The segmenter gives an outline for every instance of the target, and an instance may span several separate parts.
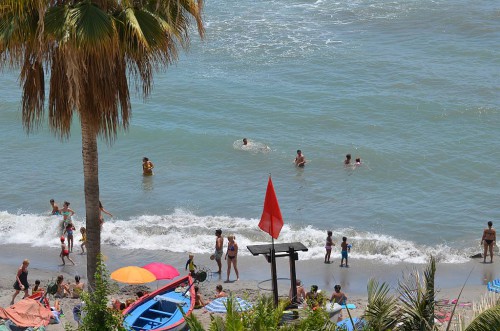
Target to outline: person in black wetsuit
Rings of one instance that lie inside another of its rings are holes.
[[[28,272],[27,268],[28,268],[29,263],[29,259],[25,259],[22,264],[19,268],[16,277],[16,281],[14,284],[14,288],[16,291],[13,296],[10,304],[13,305],[16,297],[20,292],[20,291],[24,291],[25,295],[24,295],[23,299],[29,296],[28,290],[29,288],[29,284],[27,280]]]

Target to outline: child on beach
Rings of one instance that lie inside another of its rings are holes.
[[[41,281],[37,279],[35,282],[35,285],[32,290],[32,295],[33,295],[40,292],[44,292],[44,289],[40,287],[40,285]]]
[[[84,246],[85,248],[86,246],[86,242],[87,240],[86,235],[86,231],[85,227],[81,227],[80,230],[82,237],[80,240],[82,243],[81,242],[81,247],[82,251],[81,254],[84,254],[85,252]]]
[[[71,253],[73,249],[73,232],[75,229],[75,228],[71,221],[67,224],[67,225],[62,235],[67,234],[67,237],[69,250]]]
[[[65,237],[63,236],[62,235],[60,239],[61,243],[61,251],[60,256],[62,260],[63,263],[61,264],[65,265],[65,259],[63,258],[67,257],[68,260],[74,265],[75,265],[74,261],[71,259],[69,255],[70,253],[65,243]]]
[[[325,247],[326,251],[324,264],[325,263],[330,263],[330,258],[332,247],[332,246],[336,245],[333,243],[332,236],[332,231],[327,231],[327,235]]]
[[[194,254],[189,254],[189,258],[186,263],[185,269],[187,270],[189,267],[189,271],[192,277],[195,277],[195,270],[197,267],[194,263]]]
[[[339,266],[343,267],[344,265],[343,261],[344,261],[345,258],[345,266],[348,267],[348,252],[349,246],[347,242],[347,238],[343,236],[342,240],[343,240],[341,244],[341,257],[342,255],[341,261],[341,265]]]

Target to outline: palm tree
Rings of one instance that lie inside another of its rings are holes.
[[[0,0],[0,65],[20,69],[20,80],[22,87],[22,119],[24,127],[29,135],[42,123],[45,106],[45,75],[49,76],[48,119],[49,127],[61,140],[69,137],[73,115],[78,115],[81,123],[87,236],[88,241],[87,276],[92,287],[100,246],[98,159],[97,137],[103,137],[108,143],[114,140],[119,129],[128,127],[131,110],[128,75],[145,97],[150,93],[153,83],[153,70],[160,68],[165,68],[177,59],[178,47],[187,48],[189,41],[189,28],[194,20],[199,35],[203,38],[204,31],[201,14],[202,0]]]
[[[375,279],[370,279],[367,286],[368,298],[368,303],[365,311],[363,317],[371,328],[374,330],[393,330],[401,316],[398,306],[398,299],[392,295],[389,294],[390,288],[388,284],[386,283],[379,284]]]

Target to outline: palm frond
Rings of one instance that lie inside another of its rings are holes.
[[[393,296],[389,295],[390,288],[388,284],[386,283],[379,284],[376,280],[370,279],[367,286],[368,298],[368,304],[363,316],[363,317],[367,322],[369,326],[376,330],[383,330],[392,329],[397,324],[399,317],[399,311],[397,307],[397,299]]]
[[[483,331],[500,330],[500,304],[486,310],[476,317],[467,327],[464,331]]]

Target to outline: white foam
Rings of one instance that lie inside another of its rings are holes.
[[[105,223],[102,232],[102,240],[104,244],[126,249],[164,250],[174,252],[192,252],[196,254],[210,254],[214,252],[215,229],[221,228],[224,236],[234,233],[242,255],[251,255],[246,248],[247,245],[263,244],[271,242],[269,235],[258,228],[259,219],[249,219],[226,216],[198,216],[188,211],[178,209],[168,215],[144,215],[126,220],[112,220]],[[332,230],[335,246],[332,253],[333,258],[340,256],[340,244],[342,236],[348,237],[348,242],[353,244],[349,258],[374,260],[389,264],[404,262],[423,264],[427,262],[428,256],[432,254],[442,263],[465,263],[473,251],[472,247],[460,250],[455,249],[443,244],[433,246],[419,245],[413,242],[399,239],[387,235],[361,232],[349,228]],[[33,246],[59,247],[60,216],[24,214],[13,215],[6,212],[0,212],[0,244],[27,244]],[[276,243],[301,241],[309,250],[299,254],[302,260],[323,258],[325,253],[326,230],[321,230],[310,225],[298,227],[285,224]],[[77,228],[83,225],[83,221],[75,218],[74,223]],[[80,239],[80,234],[76,230],[75,243]]]

